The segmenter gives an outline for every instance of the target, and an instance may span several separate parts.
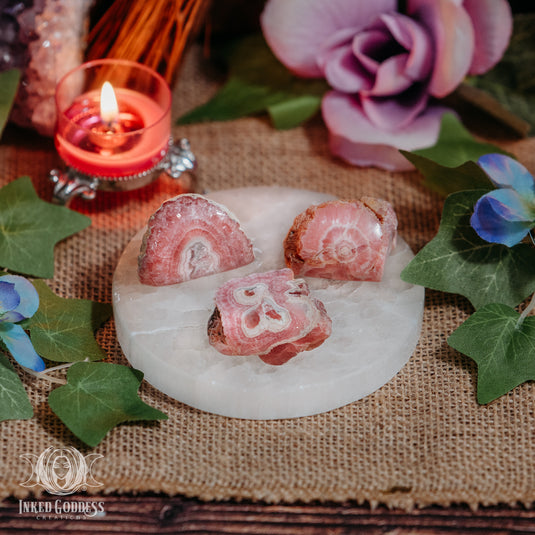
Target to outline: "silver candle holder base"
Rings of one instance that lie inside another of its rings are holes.
[[[176,143],[171,138],[167,149],[162,155],[162,159],[152,168],[139,174],[116,177],[109,177],[89,175],[69,166],[64,170],[54,169],[50,171],[49,176],[54,185],[52,201],[57,204],[67,205],[72,199],[78,196],[87,200],[92,200],[96,197],[97,191],[127,191],[144,187],[157,179],[164,173],[174,179],[184,178],[183,174],[187,174],[188,186],[184,189],[192,191],[196,188],[196,178],[195,173],[197,166],[196,158],[191,150],[188,139],[182,138]]]

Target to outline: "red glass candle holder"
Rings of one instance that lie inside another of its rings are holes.
[[[164,79],[155,71],[144,65],[126,60],[104,59],[85,63],[65,75],[57,85],[55,98],[57,115],[55,137],[55,144],[59,155],[66,165],[66,170],[52,170],[50,176],[54,183],[54,202],[65,203],[77,195],[90,199],[95,197],[97,190],[129,190],[144,186],[156,179],[164,172],[174,178],[182,180],[182,191],[193,191],[195,187],[194,171],[196,167],[196,161],[187,140],[182,139],[176,144],[171,136],[171,91]],[[117,107],[114,111],[103,111],[101,100],[101,89],[105,81],[112,85]]]

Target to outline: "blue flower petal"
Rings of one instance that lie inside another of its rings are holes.
[[[5,275],[0,277],[0,282],[5,281],[14,285],[15,290],[18,294],[20,298],[20,303],[13,309],[23,317],[23,319],[33,316],[39,307],[39,296],[37,291],[31,282],[24,277],[16,275]]]
[[[512,188],[528,201],[532,202],[535,201],[535,183],[533,177],[524,166],[514,159],[502,154],[496,154],[492,153],[481,156],[478,161],[479,166],[487,173],[491,180],[497,187],[508,188]]]
[[[1,316],[0,321],[2,323],[8,322],[11,323],[17,323],[27,318],[18,312],[14,310],[10,310],[12,311],[8,311]]]
[[[6,312],[15,309],[20,303],[20,297],[13,283],[6,281],[2,281],[3,277],[0,277],[0,315],[2,315]]]
[[[532,222],[535,226],[535,206],[530,206],[515,190],[509,189],[496,189],[484,195],[490,206],[498,216],[511,222],[515,221]]]
[[[520,219],[510,219],[511,213],[509,206],[502,204],[496,197],[496,193],[509,190],[496,190],[482,196],[477,202],[474,208],[474,212],[470,220],[470,224],[481,238],[492,243],[498,243],[506,245],[510,247],[520,242],[528,233],[530,229],[534,226],[534,222]]]
[[[0,326],[0,336],[8,349],[14,358],[20,365],[38,372],[45,370],[45,364],[41,357],[36,353],[30,339],[27,334],[20,325],[9,323],[2,323]]]

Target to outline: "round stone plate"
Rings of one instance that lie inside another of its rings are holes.
[[[375,391],[392,378],[410,358],[419,339],[423,312],[424,288],[404,283],[398,275],[414,255],[400,236],[395,248],[387,260],[383,280],[379,282],[344,282],[306,278],[312,293],[323,302],[332,321],[332,334],[320,347],[300,354],[281,366],[267,365],[255,356],[224,356],[208,345],[207,322],[214,308],[215,289],[230,278],[285,267],[282,246],[283,240],[296,215],[312,204],[330,200],[332,196],[310,191],[277,187],[255,187],[218,191],[207,196],[225,205],[237,216],[254,245],[256,260],[247,266],[180,284],[161,287],[142,286],[137,277],[137,261],[144,229],[135,236],[126,248],[117,266],[113,283],[113,307],[118,339],[127,358],[132,366],[143,371],[148,382],[166,394],[195,408],[230,417],[253,419],[291,418],[321,413],[355,401]]]

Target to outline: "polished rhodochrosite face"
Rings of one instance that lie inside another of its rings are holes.
[[[252,243],[241,228],[238,219],[223,206],[196,194],[183,194],[165,202],[150,218],[139,256],[139,276],[142,283],[155,286],[174,284],[233,269],[252,262],[254,258]]]
[[[321,344],[331,334],[331,322],[322,303],[310,295],[308,287],[303,279],[294,279],[291,269],[283,269],[268,272],[253,274],[245,277],[232,279],[220,287],[216,293],[216,310],[209,323],[208,331],[210,343],[220,352],[229,355],[257,355],[268,364],[282,364],[300,352],[314,348]]]

